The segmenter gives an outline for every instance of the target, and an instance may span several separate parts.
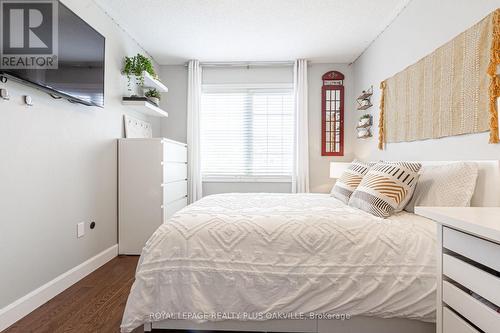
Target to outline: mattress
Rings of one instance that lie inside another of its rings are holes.
[[[434,223],[422,217],[404,211],[384,220],[348,206],[326,194],[260,194],[224,194],[209,196],[183,209],[156,230],[143,249],[126,307],[121,327],[122,332],[128,332],[147,322],[172,319],[188,319],[196,321],[217,320],[260,320],[332,314],[353,316],[360,315],[388,318],[396,317],[428,321],[435,321],[436,263],[436,239]]]

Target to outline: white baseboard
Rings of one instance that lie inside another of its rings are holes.
[[[116,244],[64,273],[33,291],[1,309],[0,310],[0,331],[4,330],[34,310],[54,297],[80,280],[118,255],[118,244]]]

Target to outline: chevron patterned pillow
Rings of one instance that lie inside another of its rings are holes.
[[[421,163],[409,162],[382,162],[377,164],[370,169],[352,195],[349,201],[350,206],[363,210],[376,216],[385,218],[396,212],[401,211],[410,200],[415,188],[418,178],[418,173],[421,167]]]
[[[331,191],[331,196],[332,196],[340,200],[346,204],[348,204],[351,195],[361,182],[364,176],[368,171],[375,163],[367,163],[356,160],[354,160],[350,165],[346,171],[342,174],[341,178],[337,180],[334,186]]]

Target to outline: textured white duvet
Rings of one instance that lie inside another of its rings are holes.
[[[399,317],[430,321],[435,319],[435,293],[436,285],[435,238],[434,225],[424,218],[408,213],[401,213],[384,220],[350,207],[327,195],[315,194],[224,194],[207,197],[183,209],[157,230],[143,249],[134,284],[127,302],[122,324],[122,332],[128,332],[146,322],[165,319],[173,313],[223,314],[246,314],[254,319],[257,313],[341,313],[382,317]]]

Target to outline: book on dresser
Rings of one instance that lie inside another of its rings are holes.
[[[187,144],[163,138],[131,138],[131,139],[118,139],[118,216],[119,254],[140,254],[144,245],[148,239],[158,227],[176,212],[187,205]]]

